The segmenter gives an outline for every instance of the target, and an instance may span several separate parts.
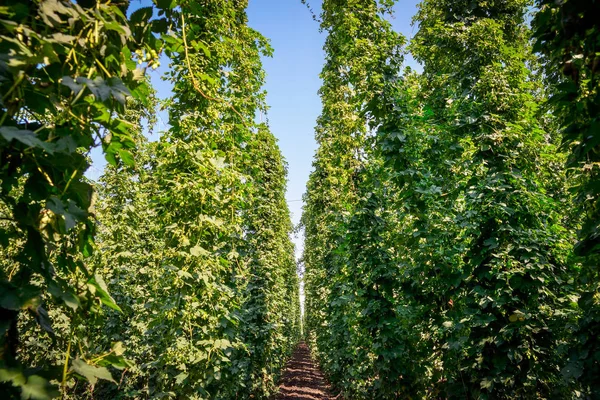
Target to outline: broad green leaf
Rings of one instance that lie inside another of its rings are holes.
[[[78,374],[84,377],[89,381],[91,385],[95,385],[99,379],[101,379],[116,383],[113,378],[109,371],[104,367],[98,367],[88,364],[84,361],[78,358],[77,358],[72,361],[72,370]]]
[[[88,280],[88,287],[91,293],[97,296],[101,301],[105,305],[117,311],[122,312],[121,308],[117,305],[115,301],[110,295],[107,287],[104,281],[100,275],[96,274],[96,275]]]
[[[39,139],[35,133],[31,131],[27,130],[19,129],[15,127],[8,126],[0,127],[0,134],[6,141],[10,142],[14,140],[18,141],[30,147],[36,147],[42,149],[48,153],[53,154],[55,150],[55,146],[53,144],[45,142]]]

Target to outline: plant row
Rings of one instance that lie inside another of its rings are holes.
[[[583,1],[518,0],[488,1],[423,0],[414,19],[415,35],[408,46],[389,22],[394,0],[324,1],[320,21],[327,35],[321,93],[323,108],[315,136],[319,145],[308,185],[302,221],[306,237],[303,260],[306,297],[305,325],[308,339],[333,383],[351,399],[436,398],[492,399],[537,398],[598,398],[600,365],[598,253],[599,147],[598,114],[600,103],[599,56],[600,28],[592,16],[599,10],[596,3]],[[423,66],[420,74],[402,65],[404,55],[409,54]]]
[[[57,398],[171,398],[202,399],[267,398],[275,389],[275,381],[300,332],[299,290],[289,212],[285,201],[286,165],[267,124],[257,122],[256,114],[266,112],[263,71],[260,58],[272,53],[267,40],[247,25],[246,1],[213,0],[191,1],[156,1],[152,6],[130,9],[129,1],[79,0],[7,0],[0,8],[0,346],[0,392],[7,398],[40,399]],[[161,60],[170,64],[165,79],[172,84],[172,96],[159,103],[168,113],[168,127],[157,142],[149,142],[144,134],[155,125],[158,101],[145,70],[157,68]],[[97,183],[83,176],[91,163],[90,150],[100,147],[109,165]]]

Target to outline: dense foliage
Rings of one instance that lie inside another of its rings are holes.
[[[532,49],[527,23],[528,1],[423,1],[414,20],[419,29],[407,50],[423,65],[423,72],[401,71],[389,47],[379,42],[374,55],[364,50],[364,36],[383,40],[391,35],[381,14],[391,2],[357,1],[324,1],[322,19],[328,34],[322,93],[324,109],[315,135],[319,144],[307,193],[303,219],[306,235],[305,255],[308,335],[330,378],[350,398],[572,398],[597,396],[598,348],[598,283],[593,243],[596,239],[594,137],[597,82],[594,77],[598,25],[590,17],[598,7],[592,2],[543,2],[534,19],[538,44]],[[343,87],[328,71],[346,72],[363,67],[364,85],[352,80],[350,96],[326,97],[331,88]],[[367,55],[369,61],[388,58],[380,69],[343,58],[353,52]],[[346,32],[349,21],[362,21],[366,13],[372,18],[350,34]],[[330,112],[340,106],[352,106],[353,113]],[[586,213],[584,219],[571,205],[573,201]],[[335,135],[322,138],[323,125]],[[581,241],[576,245],[576,234],[582,221]]]
[[[357,378],[368,373],[383,376],[394,368],[395,360],[383,359],[388,350],[386,343],[379,343],[378,339],[385,336],[389,325],[381,320],[389,314],[388,287],[381,281],[382,287],[361,289],[364,280],[387,281],[384,265],[369,274],[370,265],[352,265],[352,260],[360,260],[364,255],[352,255],[354,243],[346,243],[348,217],[352,215],[355,209],[365,207],[365,183],[361,181],[361,172],[366,166],[368,124],[374,119],[365,109],[366,103],[376,109],[383,91],[386,76],[397,70],[400,62],[403,39],[382,16],[389,10],[390,2],[356,1],[343,8],[336,2],[324,2],[321,27],[328,35],[325,46],[326,63],[321,74],[323,86],[320,92],[324,108],[316,129],[316,140],[319,145],[308,184],[303,217],[305,236],[306,327],[312,340],[316,341],[323,367],[332,378],[343,383],[352,394],[356,388],[351,385],[366,385],[365,381]],[[382,379],[368,385],[378,387],[387,386]],[[365,313],[361,307],[375,307],[372,313]],[[366,241],[379,239],[368,235]],[[349,254],[338,250],[347,248]],[[356,233],[360,236],[365,235],[365,231]],[[368,230],[368,225],[361,228]]]
[[[534,100],[535,80],[527,67],[528,47],[528,32],[524,25],[525,1],[504,1],[497,4],[470,4],[424,1],[417,17],[420,27],[413,44],[413,54],[423,62],[427,89],[434,92],[424,100],[450,144],[458,149],[447,157],[461,173],[445,180],[442,192],[448,191],[456,206],[451,213],[457,230],[453,232],[453,248],[443,249],[444,267],[436,271],[436,280],[452,282],[451,287],[439,288],[429,297],[454,302],[443,318],[433,322],[443,328],[440,340],[450,349],[441,357],[449,395],[482,398],[493,396],[512,397],[559,396],[560,384],[558,373],[562,342],[571,332],[563,330],[572,321],[570,303],[571,288],[568,282],[574,270],[569,268],[569,236],[560,215],[561,193],[554,193],[552,181],[561,170],[553,167],[556,150],[550,133],[544,131],[537,117],[537,104]]]
[[[82,177],[89,165],[88,153],[95,146],[101,146],[110,164],[132,164],[132,123],[124,119],[127,97],[146,105],[148,89],[132,55],[140,51],[142,37],[133,34],[124,15],[126,5],[107,2],[68,2],[49,0],[27,2],[8,1],[0,9],[0,81],[2,97],[0,105],[1,219],[0,232],[0,331],[2,349],[0,353],[0,379],[3,393],[21,392],[24,398],[42,398],[54,392],[48,383],[51,378],[65,385],[72,374],[87,376],[92,381],[100,377],[112,379],[106,370],[91,366],[84,361],[96,356],[73,346],[72,332],[60,337],[55,333],[48,315],[49,301],[62,308],[74,331],[84,318],[99,314],[103,305],[118,309],[102,278],[86,265],[93,249],[96,226],[93,220],[93,187]],[[37,324],[30,335],[48,337],[63,350],[63,366],[54,362],[25,361],[29,356],[20,350],[22,325],[34,320]],[[122,362],[118,356],[104,362],[109,364]],[[153,57],[146,57],[142,62],[153,62]]]
[[[349,399],[435,398],[494,399],[598,399],[600,392],[600,287],[598,269],[600,258],[600,120],[600,30],[596,0],[423,0],[414,19],[417,33],[409,44],[390,24],[395,0],[323,0],[318,21],[326,37],[321,96],[323,108],[316,127],[317,150],[308,184],[301,226],[304,231],[305,336],[332,383]],[[290,215],[285,199],[287,167],[268,124],[262,57],[272,56],[268,40],[248,26],[247,0],[157,0],[132,7],[127,0],[6,0],[0,7],[0,392],[3,398],[198,399],[269,398],[274,392],[281,367],[300,337],[300,299]],[[158,67],[161,57],[170,64],[164,77],[172,86],[172,96],[159,101],[145,69]],[[86,178],[93,148],[100,148],[109,165],[96,183]],[[168,112],[168,126],[155,143],[146,138],[155,125],[157,106]],[[420,73],[401,66],[409,52],[421,66]]]
[[[273,392],[280,368],[299,336],[299,297],[290,218],[285,199],[286,167],[267,124],[255,122],[255,114],[266,112],[261,55],[271,55],[267,40],[247,25],[246,1],[161,2],[131,12],[128,2],[43,0],[24,3],[13,2],[1,7],[0,83],[2,87],[0,153],[2,160],[1,231],[0,390],[11,397],[43,399],[58,396],[77,398],[264,398]],[[170,58],[171,67],[167,77],[173,84],[173,96],[162,105],[169,111],[169,128],[157,143],[147,143],[142,128],[153,124],[156,99],[140,64],[157,65],[160,51]],[[90,163],[89,151],[100,144],[110,165],[98,183],[89,182],[83,175]]]
[[[575,338],[577,343],[572,346],[569,356],[569,374],[583,382],[584,390],[597,398],[600,392],[600,341],[600,283],[598,266],[600,246],[600,192],[599,157],[600,133],[599,129],[600,95],[600,56],[600,28],[593,16],[598,10],[598,2],[580,1],[557,2],[540,0],[536,2],[539,10],[534,19],[535,49],[543,54],[547,80],[552,96],[549,100],[550,109],[561,127],[562,145],[569,155],[568,162],[570,178],[577,183],[573,188],[576,211],[583,216],[582,226],[579,232],[579,240],[575,247],[576,254],[586,257],[577,279],[582,288],[579,304],[583,312]]]

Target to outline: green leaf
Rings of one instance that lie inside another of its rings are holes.
[[[177,384],[181,384],[189,375],[188,373],[184,372],[183,372],[175,376],[176,385]]]
[[[207,45],[203,42],[199,40],[197,41],[192,41],[191,44],[196,50],[201,50],[204,52],[205,56],[209,58],[211,57],[211,53]]]
[[[125,348],[122,342],[118,341],[120,342],[116,342],[112,345],[112,349],[115,355],[120,356],[124,354],[125,350]]]
[[[483,389],[490,389],[492,388],[494,384],[493,381],[490,380],[486,378],[487,379],[483,379],[480,383],[480,387]]]
[[[96,275],[88,280],[88,287],[92,293],[98,297],[104,305],[117,311],[122,312],[121,308],[117,305],[115,301],[110,295],[107,287],[104,281],[100,275],[96,274]]]
[[[41,288],[31,285],[24,285],[17,287],[10,283],[0,281],[0,307],[4,308],[8,310],[18,311],[24,308],[27,308],[39,303],[39,297],[41,294]]]
[[[125,86],[120,78],[116,77],[112,77],[105,81],[102,77],[98,77],[91,79],[84,77],[77,77],[74,79],[68,76],[64,76],[61,80],[62,84],[70,88],[76,95],[84,86],[88,88],[95,98],[101,101],[105,101],[112,97],[119,102],[124,105],[127,97],[131,96],[129,89]]]
[[[78,358],[75,358],[72,363],[72,370],[78,374],[84,377],[93,385],[97,384],[98,379],[101,379],[116,383],[107,368],[103,367],[98,367],[87,364],[86,362]]]
[[[108,87],[109,86],[112,97],[125,106],[126,98],[131,96],[131,93],[127,87],[123,84],[122,80],[117,77],[112,77],[107,80]]]
[[[35,133],[29,130],[24,130],[9,126],[4,126],[0,128],[0,134],[6,141],[11,142],[12,140],[16,140],[30,147],[35,147],[40,148],[53,155],[55,149],[54,145],[40,140]]]
[[[67,206],[65,209],[65,204],[59,198],[55,196],[51,196],[46,205],[48,209],[52,211],[56,214],[64,216],[65,222],[65,227],[67,231],[68,231],[76,226],[78,222],[84,221],[87,217],[88,213],[80,208],[70,199],[67,200]]]
[[[129,20],[131,24],[141,24],[143,25],[148,24],[153,14],[153,7],[143,7],[136,10],[130,15]]]
[[[177,6],[177,4],[176,0],[156,0],[156,3],[158,7],[164,10],[173,9]]]
[[[199,245],[196,245],[190,249],[190,254],[193,256],[197,257],[202,256],[206,256],[210,255],[210,253]]]
[[[135,162],[132,154],[129,150],[120,148],[122,149],[118,149],[118,153],[120,158],[123,162],[126,165],[130,166],[134,166]]]
[[[42,306],[38,306],[35,310],[31,310],[35,317],[36,321],[40,326],[45,331],[53,338],[56,336],[54,331],[48,314],[46,310]]]
[[[66,86],[70,88],[73,93],[76,94],[84,87],[83,84],[81,84],[75,81],[72,77],[68,76],[63,76],[61,80],[61,84]]]
[[[76,295],[71,288],[63,286],[63,285],[55,281],[51,281],[48,286],[48,292],[58,299],[60,299],[70,308],[75,312],[81,305],[79,299]]]
[[[227,349],[227,348],[231,347],[231,343],[229,340],[225,339],[216,339],[214,343],[214,347],[220,349]]]
[[[74,8],[65,6],[66,5],[62,3],[57,0],[44,0],[40,2],[40,13],[43,20],[46,24],[52,26],[57,27],[66,22],[66,19],[70,16],[74,17],[78,15]]]
[[[571,360],[561,371],[562,376],[567,380],[575,379],[579,379],[582,375],[584,371],[582,362],[578,360]]]
[[[48,380],[38,375],[27,375],[18,369],[8,369],[0,367],[0,382],[10,382],[13,386],[21,388],[21,399],[44,400],[54,399],[60,395],[55,385],[50,384]]]
[[[498,241],[496,238],[492,237],[484,241],[484,245],[488,247],[489,247],[490,250],[497,248],[499,245]]]
[[[26,399],[43,400],[55,398],[59,395],[58,391],[55,386],[51,384],[45,379],[36,375],[32,375],[27,378],[27,382],[21,386],[22,393],[21,394],[22,399]]]

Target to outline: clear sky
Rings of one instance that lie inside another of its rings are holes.
[[[323,47],[326,35],[319,32],[319,25],[312,17],[307,7],[298,0],[250,0],[248,10],[249,25],[270,39],[274,52],[274,56],[263,60],[267,78],[265,89],[268,93],[267,101],[270,108],[268,116],[271,131],[278,139],[281,150],[288,163],[288,185],[287,198],[294,224],[298,224],[302,211],[302,198],[311,169],[316,146],[314,138],[314,128],[321,109],[321,103],[317,92],[322,84],[319,75],[324,63]],[[391,21],[395,29],[409,38],[413,36],[412,18],[416,12],[418,0],[399,0],[395,8],[395,14]],[[314,12],[319,15],[321,0],[308,0]],[[302,244],[301,238],[296,239],[297,254],[300,255]],[[416,66],[412,59],[407,59],[407,65]]]
[[[318,93],[321,82],[319,75],[324,63],[323,46],[326,34],[319,32],[319,25],[313,18],[306,6],[299,0],[249,0],[248,14],[249,25],[271,40],[274,53],[273,58],[265,58],[263,62],[267,77],[265,88],[268,94],[267,101],[270,107],[268,120],[272,133],[278,138],[280,148],[288,164],[288,187],[287,198],[294,224],[298,224],[303,206],[301,201],[312,166],[312,161],[316,148],[314,137],[314,127],[322,105]],[[416,12],[417,0],[398,0],[395,10],[395,14],[391,21],[395,29],[410,39],[417,30],[411,26],[411,20]],[[159,69],[151,74],[153,84],[160,98],[170,97],[170,84],[161,80],[160,76],[168,66],[166,58]],[[86,175],[95,180],[101,175],[105,162],[100,149],[95,149],[92,154],[94,163]],[[157,140],[161,131],[167,129],[167,114],[161,111],[155,132],[150,136],[150,140]],[[320,11],[321,0],[308,0],[317,16]],[[148,5],[150,0],[132,1],[132,9]],[[302,243],[301,238],[296,238],[297,254],[300,255]],[[406,64],[418,69],[412,59],[407,59]]]

